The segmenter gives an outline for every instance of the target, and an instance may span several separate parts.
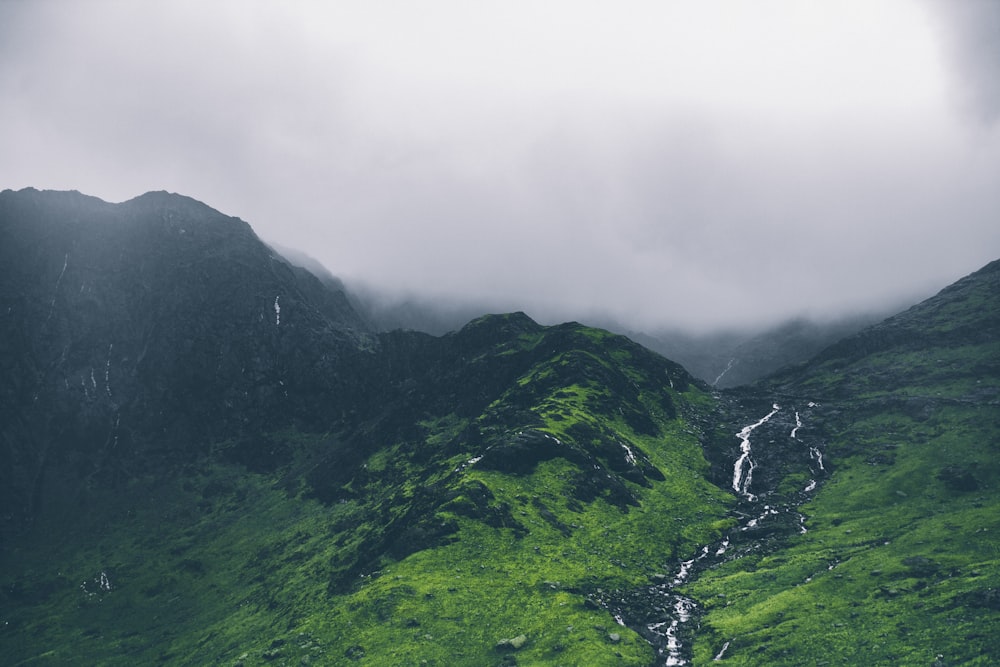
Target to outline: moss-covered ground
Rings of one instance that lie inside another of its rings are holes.
[[[790,538],[785,549],[763,557],[737,560],[706,572],[690,585],[690,592],[707,607],[702,630],[695,645],[696,664],[707,663],[730,641],[721,664],[933,665],[995,665],[998,655],[995,639],[1000,631],[1000,502],[997,491],[1000,470],[995,462],[1000,432],[994,413],[950,408],[918,423],[903,415],[883,415],[855,423],[841,438],[869,438],[874,455],[860,454],[836,462],[837,469],[812,501],[799,509],[807,516],[807,533]],[[952,465],[974,470],[976,489],[960,489],[944,474]]]
[[[274,470],[253,471],[232,460],[233,442],[219,442],[207,455],[169,474],[133,478],[125,488],[93,489],[82,508],[64,517],[51,517],[1,552],[0,654],[9,665],[260,664],[479,665],[499,664],[649,665],[652,647],[589,598],[600,591],[642,585],[727,527],[730,496],[706,480],[700,427],[715,402],[677,368],[604,331],[560,330],[556,354],[532,356],[524,371],[477,415],[421,412],[414,436],[371,446],[350,469],[315,467],[316,450],[330,447],[330,435],[284,430],[259,439],[294,453]],[[518,357],[546,344],[541,335],[522,335],[497,349],[497,356]],[[317,469],[337,476],[337,485],[318,494]],[[553,447],[538,454],[531,443]]]
[[[835,346],[814,361],[738,394],[713,395],[675,365],[620,337],[574,324],[543,328],[521,315],[483,318],[441,340],[396,333],[383,339],[387,362],[363,366],[357,403],[336,408],[342,419],[326,432],[306,432],[287,420],[279,429],[213,441],[189,459],[167,458],[164,470],[124,466],[116,484],[103,487],[95,475],[74,508],[40,513],[32,529],[7,539],[0,550],[0,665],[655,665],[653,647],[614,620],[601,601],[666,580],[705,546],[732,535],[736,548],[699,562],[679,591],[700,605],[682,636],[696,665],[1000,665],[1000,358],[994,268],[887,322]],[[791,406],[810,401],[807,429],[828,466],[817,477],[799,442],[795,456],[777,438],[754,441],[758,500],[736,501],[730,490],[736,430],[765,414],[774,399]],[[794,520],[740,538],[733,525],[760,514],[773,501]],[[815,476],[819,490],[803,491]]]
[[[996,268],[966,279],[930,300],[864,334],[839,344],[812,365],[776,379],[771,388],[796,395],[818,397],[831,475],[801,511],[806,517],[807,533],[787,537],[782,549],[725,563],[703,573],[686,588],[706,609],[694,647],[695,664],[759,665],[993,665],[1000,663],[1000,405],[1000,347],[997,342]]]

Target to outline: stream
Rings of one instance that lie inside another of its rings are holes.
[[[698,547],[692,557],[671,567],[669,575],[657,575],[650,584],[632,590],[607,592],[592,596],[594,601],[611,612],[617,623],[635,631],[647,640],[657,651],[656,665],[670,667],[691,665],[691,640],[701,614],[697,602],[677,591],[699,572],[764,548],[764,540],[777,533],[806,533],[805,518],[797,509],[817,487],[818,480],[826,474],[822,453],[822,443],[801,435],[811,413],[820,406],[811,402],[803,407],[786,409],[774,402],[770,411],[734,434],[739,441],[739,454],[733,464],[731,488],[739,500],[732,512],[739,522],[718,541]],[[762,461],[770,457],[793,460],[796,464],[808,467],[812,479],[795,497],[768,500],[774,489],[753,487],[755,470],[763,474]],[[730,645],[729,640],[714,649],[715,661],[721,661]]]

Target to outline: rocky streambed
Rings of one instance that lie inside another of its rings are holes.
[[[731,459],[731,489],[739,500],[732,513],[739,522],[717,541],[700,547],[687,559],[664,568],[665,572],[655,574],[648,584],[634,589],[597,592],[589,596],[592,602],[608,610],[619,624],[632,629],[647,640],[657,651],[656,665],[673,667],[691,664],[691,639],[698,628],[701,611],[697,601],[683,594],[684,585],[696,578],[700,572],[753,553],[768,552],[789,535],[806,532],[806,519],[798,509],[814,492],[828,471],[823,456],[825,445],[817,429],[810,428],[810,420],[822,407],[813,402],[776,401],[768,408],[748,406],[739,412],[745,421],[733,434],[733,446],[729,448]],[[776,487],[790,470],[809,470],[809,482],[795,493],[778,496]],[[728,647],[728,640],[718,647],[715,658],[720,661]]]

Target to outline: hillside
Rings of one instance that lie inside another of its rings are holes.
[[[112,206],[74,193],[4,193],[2,226],[9,313],[3,363],[14,380],[6,389],[2,469],[6,523],[2,604],[6,664],[261,663],[278,659],[334,662],[362,657],[374,664],[479,664],[516,652],[520,660],[650,662],[652,647],[611,618],[601,591],[637,586],[727,526],[728,495],[708,481],[701,441],[712,424],[714,401],[682,368],[621,337],[574,324],[543,328],[521,314],[485,317],[444,338],[409,332],[369,334],[331,294],[272,254],[242,223],[178,196],[146,195],[157,203],[143,215],[131,215],[135,201]],[[186,237],[212,232],[218,239],[185,249]]]
[[[721,664],[990,665],[1000,659],[995,640],[1000,628],[1000,537],[1000,464],[1000,262],[994,262],[911,309],[832,346],[809,363],[775,377],[759,388],[781,400],[790,395],[816,401],[814,435],[823,439],[827,479],[811,501],[802,506],[803,531],[788,537],[781,549],[729,561],[703,573],[687,590],[707,607],[695,648],[696,663],[706,663],[727,646]]]
[[[677,331],[660,331],[646,334],[638,333],[626,333],[641,344],[681,364],[694,375],[716,388],[732,388],[755,382],[789,365],[803,363],[834,343],[880,321],[884,317],[873,315],[855,315],[826,322],[819,322],[801,318],[795,319],[758,331],[723,331],[698,335]]]
[[[591,325],[624,335],[647,348],[683,365],[693,376],[719,389],[732,388],[757,381],[787,366],[804,362],[832,344],[878,322],[894,311],[887,309],[879,313],[858,314],[827,321],[795,318],[776,325],[758,329],[708,331],[699,333],[665,329],[641,331],[612,318],[587,319]],[[456,304],[415,295],[407,297],[391,296],[361,285],[352,285],[349,290],[359,311],[377,330],[409,329],[439,335],[458,329],[468,321],[494,308],[472,303]],[[328,272],[314,261],[304,256],[302,264],[322,275]]]
[[[522,313],[483,316],[442,337],[410,331],[374,332],[337,280],[300,269],[258,239],[247,224],[180,195],[152,193],[115,205],[79,193],[0,192],[0,367],[9,381],[0,386],[0,663],[15,665],[137,664],[604,665],[725,664],[991,664],[999,658],[990,638],[1000,630],[997,465],[999,388],[998,262],[911,309],[833,345],[811,360],[751,387],[717,392],[678,365],[624,337],[576,323],[542,327]]]
[[[0,193],[0,314],[0,369],[8,380],[0,385],[0,429],[4,444],[0,458],[0,535],[35,515],[39,503],[74,505],[83,486],[125,481],[133,472],[176,455],[187,457],[210,439],[277,427],[294,419],[320,425],[320,407],[356,390],[343,386],[344,357],[370,344],[370,337],[344,295],[328,289],[309,273],[291,265],[262,243],[245,222],[224,215],[190,198],[154,192],[117,205],[75,193],[26,191]]]

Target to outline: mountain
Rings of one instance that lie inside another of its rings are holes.
[[[677,331],[661,331],[653,333],[626,332],[628,336],[647,347],[684,365],[694,375],[717,388],[732,388],[759,380],[789,365],[805,362],[824,349],[840,340],[880,321],[885,315],[855,315],[827,322],[818,322],[802,318],[794,319],[760,331],[723,331],[698,335]],[[621,327],[609,327],[619,331]]]
[[[320,408],[355,390],[342,382],[342,356],[366,345],[370,334],[343,294],[325,288],[311,273],[293,266],[262,244],[245,222],[225,216],[190,198],[154,192],[117,205],[76,193],[26,191],[0,193],[0,261],[4,267],[0,303],[0,366],[7,381],[0,386],[0,415],[4,444],[0,483],[4,523],[29,519],[41,501],[75,503],[78,486],[128,473],[130,466],[148,464],[150,451],[165,457],[210,439],[275,427],[295,419],[315,422]]]
[[[695,333],[678,330],[635,331],[624,323],[608,318],[593,320],[593,325],[624,335],[646,347],[683,365],[691,374],[716,388],[731,388],[757,381],[786,366],[804,362],[830,345],[884,319],[891,311],[879,313],[856,314],[827,321],[796,318],[763,329],[723,330]],[[489,310],[489,306],[442,302],[416,294],[405,297],[388,295],[363,285],[351,285],[349,291],[355,298],[354,305],[377,330],[409,329],[439,335],[459,329],[466,322]],[[320,275],[329,275],[326,269],[310,258],[303,258],[302,264]]]
[[[404,330],[373,335],[343,295],[277,256],[242,223],[180,196],[154,193],[114,206],[74,193],[19,192],[0,196],[6,319],[1,363],[11,381],[5,386],[2,455],[5,579],[1,590],[5,662],[194,664],[300,658],[331,662],[362,657],[384,665],[430,658],[474,664],[503,655],[504,638],[523,660],[556,655],[580,663],[620,653],[633,663],[646,661],[650,648],[640,640],[593,629],[611,618],[597,596],[606,584],[637,586],[666,561],[719,534],[730,498],[707,480],[700,433],[711,427],[712,399],[681,367],[621,337],[573,323],[543,328],[522,314],[483,317],[442,338]]]
[[[725,647],[729,664],[987,665],[998,662],[995,638],[1000,630],[1000,564],[997,553],[1000,507],[1000,261],[996,261],[910,309],[831,346],[808,363],[780,373],[755,389],[783,402],[789,397],[807,397],[816,404],[798,438],[815,437],[823,442],[823,468],[812,471],[826,478],[814,496],[799,509],[804,519],[801,531],[774,553],[752,553],[703,572],[687,592],[706,604],[700,632],[693,648],[696,662],[707,663]],[[790,475],[786,479],[807,488],[813,481]]]
[[[747,664],[989,664],[996,661],[998,557],[991,536],[997,527],[997,265],[993,264],[925,302],[756,385],[718,392],[675,363],[620,335],[574,323],[542,327],[522,313],[483,316],[446,335],[373,330],[338,280],[300,268],[257,238],[246,224],[179,195],[151,193],[117,205],[69,192],[0,192],[0,310],[2,314],[0,433],[0,656],[4,664],[193,664],[552,665]]]

